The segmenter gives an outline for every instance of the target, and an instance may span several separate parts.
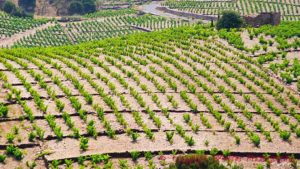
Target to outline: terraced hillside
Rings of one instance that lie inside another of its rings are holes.
[[[167,28],[171,28],[178,27],[184,25],[189,25],[189,22],[181,20],[173,19],[151,15],[138,15],[136,10],[131,10],[125,9],[123,10],[106,10],[86,15],[84,21],[62,23],[56,22],[54,26],[42,30],[33,35],[27,36],[21,39],[14,44],[13,47],[33,47],[38,46],[42,47],[49,46],[58,46],[72,44],[76,44],[89,41],[93,41],[111,37],[121,36],[138,32],[147,32],[161,30]]]
[[[11,168],[31,166],[58,168],[92,168],[98,166],[106,168],[164,168],[174,161],[175,154],[190,153],[208,153],[220,159],[228,168],[233,168],[232,162],[248,168],[254,168],[258,165],[269,165],[273,168],[297,168],[300,150],[300,113],[300,98],[298,93],[290,88],[280,80],[271,75],[269,71],[245,51],[236,48],[223,39],[221,34],[206,26],[197,26],[193,27],[184,27],[149,33],[142,33],[72,46],[46,48],[12,49],[0,49],[0,82],[2,87],[0,91],[0,160],[0,168]]]
[[[16,34],[21,32],[25,32],[27,30],[34,29],[32,28],[38,27],[48,22],[47,20],[36,20],[28,18],[24,18],[14,17],[7,14],[3,12],[0,12],[0,40],[2,40],[6,38],[8,38]]]
[[[283,20],[299,20],[300,16],[300,0],[258,0],[260,1],[254,0],[167,0],[164,5],[172,9],[176,9],[182,11],[206,15],[216,15],[220,14],[225,10],[233,10],[237,11],[243,15],[252,15],[257,14],[263,12],[280,12]]]
[[[43,29],[43,27],[47,27],[50,23],[49,20],[45,19],[39,19],[25,18],[15,17],[7,14],[3,12],[0,12],[0,46],[3,47],[10,46],[11,43],[13,43],[19,39],[23,36],[31,33],[38,29]]]

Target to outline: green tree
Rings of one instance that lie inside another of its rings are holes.
[[[234,11],[224,11],[222,15],[222,16],[217,23],[217,25],[216,26],[218,30],[221,29],[227,29],[229,30],[231,28],[239,28],[243,26],[244,22],[244,21],[240,15],[240,14]]]
[[[5,11],[7,13],[12,14],[15,10],[16,12],[16,6],[12,1],[8,0],[4,2],[3,7],[3,11]]]
[[[74,1],[70,3],[68,10],[69,14],[73,15],[74,14],[82,14],[84,11],[82,2],[76,1]]]
[[[88,1],[83,1],[83,7],[84,13],[91,13],[96,11],[96,4],[94,0],[86,0]]]
[[[34,11],[36,4],[36,0],[19,0],[18,2],[19,6],[23,8],[25,11],[30,12],[34,12]]]

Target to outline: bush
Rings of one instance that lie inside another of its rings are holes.
[[[7,117],[8,111],[8,109],[5,105],[1,104],[0,105],[0,117]]]
[[[82,137],[80,139],[80,149],[84,151],[86,151],[88,147],[88,142],[89,142],[88,138]]]
[[[23,159],[24,155],[23,157],[23,152],[17,147],[16,147],[13,145],[8,145],[6,148],[6,154],[10,156],[12,156],[17,160],[19,161]]]
[[[140,157],[141,153],[137,151],[134,151],[130,152],[130,154],[132,158],[133,161],[138,161],[136,160]]]
[[[288,141],[290,139],[291,133],[289,131],[283,130],[281,131],[280,132],[280,136],[284,141]]]
[[[256,144],[254,145],[258,147],[260,144],[260,137],[258,135],[254,134],[251,136],[251,142],[252,140],[253,144]]]
[[[1,155],[0,153],[0,163],[4,163],[5,159],[6,159],[6,155]]]
[[[239,28],[243,26],[244,22],[244,21],[241,16],[237,12],[233,11],[224,11],[221,18],[220,19],[217,23],[216,27],[219,31],[221,29],[225,29],[229,30],[231,28]]]
[[[213,157],[204,155],[192,154],[190,155],[178,156],[176,159],[175,165],[171,166],[170,167],[170,168],[179,169],[205,169],[209,168],[218,169],[225,169],[226,167],[219,163],[220,162]]]

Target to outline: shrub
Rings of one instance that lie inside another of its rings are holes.
[[[133,160],[134,161],[135,161],[139,158],[141,153],[137,151],[134,151],[130,152],[130,153]]]
[[[186,123],[190,122],[191,118],[190,115],[186,113],[186,114],[183,115],[184,120]]]
[[[291,84],[293,80],[293,78],[291,74],[287,72],[282,72],[280,75],[280,76],[287,84]]]
[[[151,160],[153,158],[153,154],[149,151],[150,152],[145,152],[144,155],[147,161]]]
[[[15,139],[15,135],[12,133],[7,133],[6,138],[8,143],[13,143],[14,139]]]
[[[232,11],[224,11],[222,15],[222,16],[219,21],[218,21],[216,26],[218,30],[222,29],[226,29],[229,30],[231,28],[238,28],[242,27],[242,26],[244,22],[240,15],[240,14],[236,13],[238,12]]]
[[[212,148],[210,152],[210,155],[213,156],[217,155],[219,151],[217,148]]]
[[[31,142],[33,142],[36,137],[36,133],[34,132],[30,132],[28,135],[28,140]]]
[[[230,122],[226,122],[224,125],[225,129],[228,131],[229,131],[231,124]]]
[[[131,132],[131,137],[133,142],[136,142],[139,136],[140,135],[136,132]]]
[[[264,169],[264,166],[261,164],[259,164],[255,167],[258,169]]]
[[[258,135],[254,134],[251,136],[251,140],[255,146],[259,146],[260,144],[260,137]]]
[[[119,160],[119,167],[122,169],[128,169],[129,167],[128,161],[126,160]]]
[[[95,138],[96,138],[98,134],[95,126],[95,122],[92,120],[90,121],[89,122],[87,126],[87,130],[89,135],[94,137]]]
[[[37,165],[35,161],[32,162],[26,161],[26,166],[30,169],[34,169]]]
[[[300,135],[300,128],[296,129],[295,133],[296,131],[296,135],[299,139]]]
[[[50,168],[54,169],[58,169],[59,164],[60,166],[61,161],[57,160],[53,160],[50,164]]]
[[[86,160],[86,157],[82,156],[80,156],[80,158],[79,156],[77,160],[80,165],[83,165],[85,160]]]
[[[192,136],[187,136],[185,139],[186,143],[190,146],[193,146],[195,143],[195,141]]]
[[[291,135],[292,134],[288,131],[284,130],[282,131],[280,131],[280,137],[285,141],[289,140],[289,139]]]
[[[88,142],[89,142],[88,138],[82,137],[80,139],[80,149],[84,151],[87,150],[88,146]]]
[[[220,169],[225,169],[226,167],[219,163],[220,162],[213,157],[204,155],[191,154],[191,155],[178,156],[176,159],[175,168],[178,169],[205,169],[209,168]]]
[[[173,141],[174,131],[167,131],[166,134],[167,139],[171,144]]]
[[[0,117],[7,117],[8,111],[8,109],[5,105],[1,104],[0,105]]]
[[[6,154],[12,156],[17,160],[22,160],[23,158],[23,153],[19,148],[14,146],[15,145],[8,145],[6,148]]]
[[[4,163],[5,159],[6,159],[6,155],[1,155],[0,153],[0,163]]]
[[[224,157],[226,157],[230,156],[231,153],[230,150],[223,150],[222,153]]]

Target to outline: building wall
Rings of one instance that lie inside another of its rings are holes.
[[[280,23],[281,19],[281,17],[280,13],[276,12],[271,12],[269,13],[262,13],[256,16],[244,16],[244,18],[247,24],[253,26],[253,27],[257,27],[268,24],[275,25],[281,24]]]

